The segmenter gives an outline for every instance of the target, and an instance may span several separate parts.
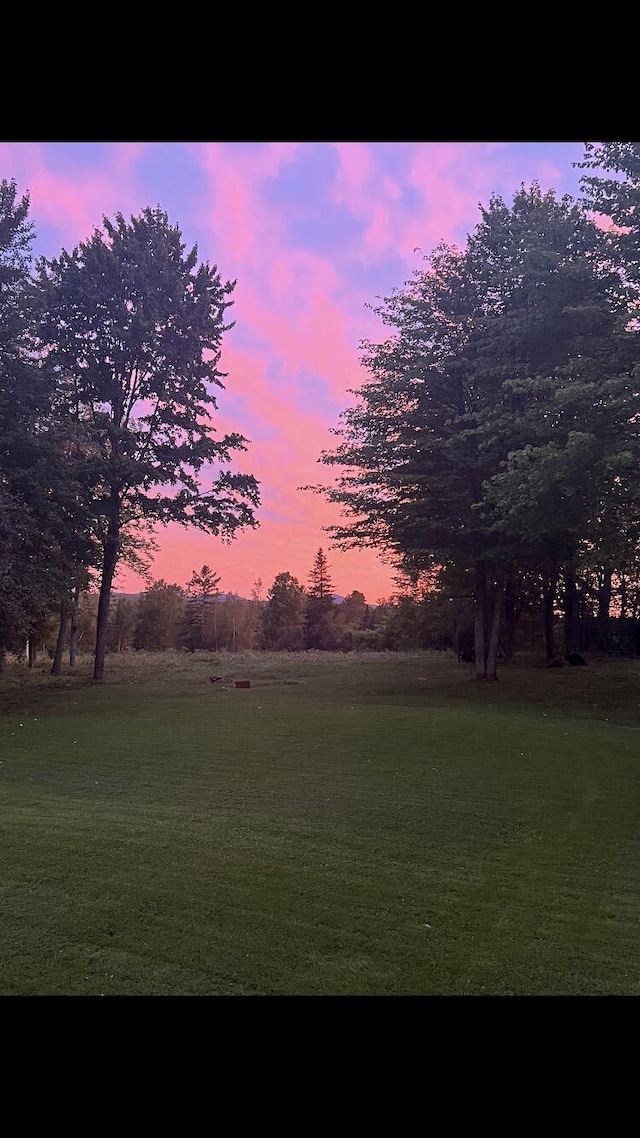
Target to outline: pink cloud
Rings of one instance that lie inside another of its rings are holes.
[[[200,219],[215,237],[216,246],[230,263],[240,265],[251,260],[252,272],[269,265],[269,251],[279,247],[279,240],[283,234],[284,224],[277,214],[264,205],[261,193],[265,183],[277,176],[281,168],[294,160],[301,143],[268,143],[249,155],[235,144],[197,143],[188,148],[208,176],[210,194],[206,209]]]
[[[134,181],[135,164],[146,148],[146,144],[123,143],[108,145],[107,151],[113,163],[109,168],[76,168],[70,175],[50,168],[51,145],[14,143],[0,145],[0,162],[17,180],[19,191],[30,193],[32,218],[56,227],[60,233],[62,243],[67,247],[73,247],[80,241],[88,239],[96,227],[101,227],[103,215],[112,216],[116,211],[135,212],[147,204],[140,189]]]
[[[257,575],[269,586],[278,572],[290,570],[305,584],[317,547],[330,548],[323,526],[339,516],[323,499],[297,490],[301,484],[331,481],[331,472],[316,463],[321,451],[335,445],[328,426],[314,406],[315,387],[305,388],[308,374],[321,377],[334,397],[347,402],[346,387],[358,385],[357,348],[350,300],[343,298],[340,271],[328,257],[287,243],[286,216],[266,203],[263,189],[299,153],[299,143],[271,143],[249,155],[233,145],[199,144],[189,147],[208,176],[208,192],[200,215],[190,219],[199,234],[200,257],[218,262],[223,278],[239,278],[230,315],[261,339],[260,349],[242,350],[233,347],[233,332],[226,338],[222,367],[229,372],[228,393],[219,392],[220,411],[213,420],[218,434],[238,430],[250,439],[254,422],[257,436],[247,453],[237,454],[233,468],[250,471],[261,481],[264,506],[261,529],[243,534],[229,547],[207,536],[175,526],[157,531],[161,547],[153,567],[153,575],[185,584],[194,568],[207,561],[223,572],[224,587],[248,594]],[[89,236],[104,214],[134,213],[149,203],[148,188],[138,183],[138,166],[147,144],[115,143],[106,145],[102,165],[66,172],[52,167],[49,147],[7,144],[0,151],[5,168],[16,175],[20,189],[31,191],[33,217],[56,227],[67,249]],[[343,594],[359,587],[371,598],[388,590],[389,571],[374,553],[342,554],[330,552],[335,588]],[[346,160],[353,193],[358,185],[358,163],[366,173],[367,147]],[[119,580],[120,587],[140,589],[141,581],[125,570]],[[385,200],[397,200],[397,189],[389,179],[384,186]],[[270,360],[288,376],[278,385],[274,384]],[[216,250],[209,258],[208,244]]]

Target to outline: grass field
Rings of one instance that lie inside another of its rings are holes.
[[[559,995],[640,994],[640,660],[593,661],[588,668],[548,670],[520,665],[502,670],[500,684],[476,683],[472,669],[443,654],[390,655],[274,654],[136,654],[109,657],[106,684],[92,687],[90,659],[58,678],[13,667],[0,681],[0,915],[2,923],[0,994],[181,995]],[[219,686],[207,682],[211,672],[229,679]],[[250,690],[235,689],[234,679],[250,679]]]

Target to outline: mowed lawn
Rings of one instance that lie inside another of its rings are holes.
[[[10,671],[0,682],[0,993],[28,995],[584,995],[640,993],[640,661],[594,661],[585,669],[503,668],[499,684],[477,683],[470,668],[443,654],[344,656],[317,653],[218,657],[199,653],[109,657],[106,684],[92,688],[88,660],[72,676]],[[221,686],[208,683],[210,672],[228,677]],[[234,688],[234,679],[250,680],[250,690]]]

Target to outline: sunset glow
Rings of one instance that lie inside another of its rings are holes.
[[[260,481],[259,529],[242,532],[230,546],[197,531],[174,526],[158,530],[152,577],[185,586],[194,569],[208,563],[221,576],[221,590],[248,596],[259,578],[265,595],[277,574],[288,571],[306,585],[315,553],[321,546],[327,551],[334,588],[343,596],[358,588],[372,604],[393,590],[393,567],[374,551],[338,552],[322,527],[340,521],[337,508],[298,487],[332,480],[333,470],[317,464],[321,451],[335,448],[339,415],[367,377],[359,361],[362,339],[383,340],[388,332],[368,306],[402,286],[441,240],[461,246],[480,218],[478,207],[498,192],[509,202],[520,186],[537,180],[543,188],[577,196],[584,143],[276,142],[230,143],[202,142],[36,143],[0,142],[0,177],[16,180],[19,194],[29,193],[35,230],[34,255],[52,258],[90,237],[105,215],[135,215],[158,204],[181,229],[187,250],[197,243],[199,260],[217,265],[223,280],[237,280],[228,316],[236,325],[224,337],[221,367],[228,375],[218,397],[215,432],[239,431],[250,441],[247,451],[237,457],[233,468],[252,474]],[[115,586],[122,592],[139,592],[146,584],[133,572],[121,569]]]

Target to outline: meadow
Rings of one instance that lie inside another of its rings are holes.
[[[139,653],[108,656],[105,684],[91,686],[91,658],[58,676],[14,664],[0,680],[0,903],[2,918],[1,995],[395,996],[400,995],[640,995],[640,660],[591,660],[587,668],[546,670],[533,660],[502,668],[497,684],[477,683],[472,669],[445,653],[389,654]]]

